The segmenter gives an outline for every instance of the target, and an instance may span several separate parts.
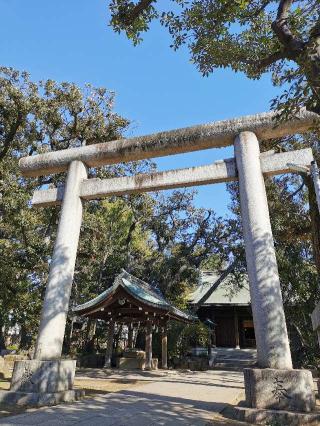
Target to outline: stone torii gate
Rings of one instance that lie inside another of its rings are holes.
[[[306,411],[313,410],[314,402],[311,373],[307,371],[293,370],[283,306],[264,181],[264,177],[286,173],[291,170],[290,163],[309,168],[313,157],[310,149],[281,153],[268,152],[260,153],[259,141],[304,132],[311,128],[315,119],[315,114],[301,112],[295,119],[275,125],[274,113],[266,113],[150,135],[25,157],[20,160],[20,168],[23,176],[38,176],[67,171],[65,187],[35,191],[32,202],[34,206],[62,205],[60,218],[41,317],[34,360],[21,362],[14,370],[12,390],[19,391],[26,389],[20,382],[27,364],[36,363],[30,368],[34,378],[37,368],[56,368],[54,360],[62,365],[61,354],[82,218],[82,204],[84,200],[97,199],[109,196],[239,180],[241,211],[254,324],[255,328],[259,369],[245,371],[245,383],[248,406],[263,408],[267,407]],[[225,159],[206,166],[101,180],[87,178],[87,168],[212,148],[219,148],[234,144],[235,158]],[[289,398],[276,396],[283,391]],[[283,390],[276,390],[280,379]],[[48,367],[42,366],[49,362]]]

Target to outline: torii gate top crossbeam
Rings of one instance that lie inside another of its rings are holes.
[[[275,123],[275,113],[265,113],[242,117],[234,119],[221,121],[144,136],[108,142],[31,156],[22,158],[19,163],[21,171],[24,176],[39,176],[66,171],[70,162],[77,160],[84,162],[89,167],[96,167],[104,165],[189,152],[198,150],[223,147],[233,145],[235,136],[244,131],[254,132],[260,141],[305,132],[313,126],[318,116],[310,112],[302,111],[295,118],[285,122]]]

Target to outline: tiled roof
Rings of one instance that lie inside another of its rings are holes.
[[[165,300],[162,294],[147,283],[130,274],[127,271],[123,270],[115,279],[113,285],[95,298],[83,304],[76,306],[73,310],[74,313],[80,313],[89,310],[94,310],[95,307],[99,305],[112,294],[115,293],[118,288],[121,287],[137,300],[145,304],[171,313],[173,316],[190,321],[197,320],[197,317],[184,312],[175,307]]]
[[[202,305],[250,305],[251,301],[250,297],[249,284],[247,275],[237,290],[233,291],[233,286],[231,282],[231,276],[229,273],[225,279],[221,282],[208,298],[202,302]],[[190,304],[197,304],[205,295],[217,282],[223,273],[225,271],[201,271],[199,283],[194,292],[190,294],[188,299]]]

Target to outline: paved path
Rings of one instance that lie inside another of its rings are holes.
[[[243,393],[243,386],[242,373],[230,371],[186,372],[159,372],[147,372],[130,374],[126,373],[108,375],[109,379],[118,379],[142,380],[147,383],[118,392],[87,398],[80,402],[34,410],[15,416],[0,419],[0,426],[13,425],[38,425],[47,426],[68,425],[127,426],[177,426],[181,425],[204,426],[211,420],[214,412],[220,412],[227,403],[234,403]],[[94,375],[90,372],[82,373],[86,377],[93,377],[97,380],[106,380],[105,373],[97,371]]]

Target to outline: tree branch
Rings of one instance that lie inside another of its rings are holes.
[[[294,59],[303,51],[305,44],[304,42],[296,37],[294,37],[289,27],[288,22],[289,14],[294,0],[280,0],[276,20],[272,24],[272,29],[276,35],[282,45],[286,47],[287,53],[287,57]]]
[[[211,210],[207,212],[207,217],[200,223],[198,229],[195,234],[193,240],[188,248],[189,253],[192,252],[192,251],[198,242],[201,237],[202,237],[204,232],[206,228],[206,226],[212,214]]]
[[[128,26],[132,25],[137,18],[156,0],[140,0],[131,11],[127,16],[124,15],[122,20],[125,25]]]
[[[277,51],[266,57],[258,61],[252,61],[251,63],[256,66],[259,70],[262,69],[263,69],[273,64],[279,60],[288,58],[287,57],[287,55],[285,51],[284,50],[282,51]]]
[[[0,161],[3,160],[6,155],[15,136],[22,122],[22,115],[21,111],[17,111],[17,118],[15,122],[11,127],[10,130],[5,138],[3,148],[0,152]]]
[[[287,196],[287,198],[288,200],[293,198],[304,188],[305,184],[304,180],[301,185],[292,193]]]

